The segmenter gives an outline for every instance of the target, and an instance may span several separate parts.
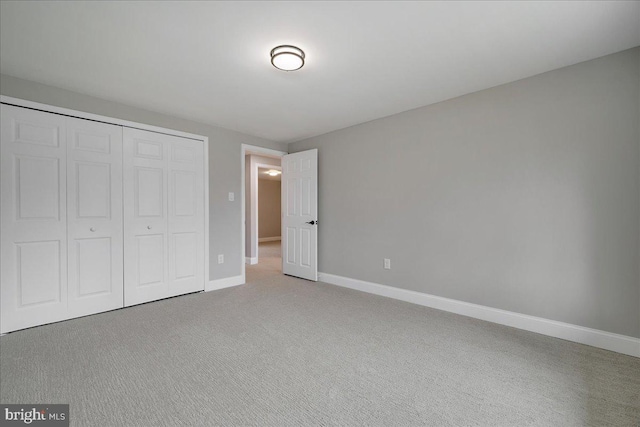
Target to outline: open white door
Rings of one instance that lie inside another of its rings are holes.
[[[317,229],[318,225],[317,216],[317,148],[307,151],[286,155],[282,159],[282,247],[283,273],[313,281],[317,281]]]

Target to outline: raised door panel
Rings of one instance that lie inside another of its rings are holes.
[[[300,186],[300,214],[304,217],[310,218],[313,216],[311,210],[312,191],[311,184],[311,179],[307,177],[299,178]]]
[[[94,162],[85,162],[77,161],[75,164],[75,173],[69,177],[77,183],[76,206],[74,206],[77,219],[89,219],[93,218],[108,219],[111,217],[111,202],[113,194],[111,187],[112,176],[110,163]]]
[[[67,144],[68,158],[67,162],[68,212],[69,313],[73,317],[95,313],[123,307],[123,261],[122,170],[122,127],[80,119],[67,118]]]
[[[137,261],[137,268],[138,274],[136,280],[136,287],[165,286],[165,274],[166,268],[165,261],[166,257],[165,244],[165,236],[162,234],[150,234],[148,235],[140,235],[136,236],[136,249],[135,257]]]
[[[28,144],[54,148],[59,148],[61,139],[60,128],[58,122],[61,121],[59,117],[52,118],[49,114],[32,110],[22,109],[29,112],[23,112],[18,114],[14,114],[11,119],[10,130],[12,134],[12,142],[19,144]],[[44,118],[45,114],[51,117]]]
[[[189,279],[197,277],[198,273],[197,269],[198,265],[198,248],[197,244],[198,240],[196,233],[174,233],[172,250],[173,254],[173,261],[174,279],[178,280],[185,279]]]
[[[293,266],[297,265],[297,255],[298,247],[296,235],[296,227],[287,226],[285,229],[285,240],[286,244],[284,262],[288,264]]]
[[[70,147],[75,150],[94,152],[105,154],[111,154],[112,150],[113,136],[112,132],[100,124],[94,122],[90,125],[88,120],[86,124],[81,124],[81,122],[71,119],[75,123],[79,124],[74,130],[73,134],[71,136],[72,141]],[[121,142],[116,141],[116,152],[121,152]],[[94,129],[86,129],[90,126],[94,127]],[[102,131],[97,128],[104,127]],[[121,134],[121,127],[116,127],[119,128]],[[110,127],[112,125],[106,125]]]
[[[195,217],[197,213],[197,199],[199,195],[196,194],[198,187],[196,177],[196,173],[191,171],[172,171],[173,197],[172,203],[173,213],[176,217]]]
[[[300,250],[299,255],[299,260],[300,266],[307,268],[311,267],[311,252],[312,254],[311,245],[311,228],[300,228],[300,242],[299,246]]]
[[[165,192],[164,183],[166,172],[162,167],[157,168],[141,167],[134,166],[134,190],[135,210],[134,214],[137,219],[144,217],[155,217],[160,218],[164,217],[164,206]]]
[[[298,192],[298,178],[289,178],[285,180],[285,198],[282,198],[286,204],[285,211],[287,216],[291,217],[295,217],[299,215]]]
[[[67,318],[67,240],[66,217],[66,130],[64,117],[23,108],[1,105],[0,177],[1,227],[0,257],[2,266],[0,276],[0,329],[2,333],[61,320]]]
[[[14,155],[14,174],[13,178],[15,183],[16,215],[16,220],[60,220],[61,201],[60,192],[60,158]]]
[[[202,149],[201,148],[202,142],[183,139],[179,142],[172,145],[171,154],[171,161],[175,163],[183,163],[191,167],[195,167],[197,162],[201,162]]]
[[[80,298],[92,296],[109,295],[114,292],[113,279],[113,266],[112,245],[111,238],[107,237],[100,237],[102,238],[75,239],[77,258],[78,295]]]
[[[161,141],[145,140],[143,135],[142,137],[133,137],[132,143],[134,150],[134,157],[141,159],[162,160],[164,159],[164,151],[165,153],[164,143]],[[150,139],[156,137],[155,135],[149,135]],[[139,131],[140,133],[145,131]]]
[[[42,241],[15,243],[17,255],[17,286],[19,290],[17,306],[20,308],[40,306],[60,303],[63,298],[61,276],[62,257],[60,241]]]

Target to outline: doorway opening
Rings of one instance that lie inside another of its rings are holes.
[[[262,278],[266,275],[282,275],[281,224],[282,220],[281,207],[281,157],[287,153],[254,146],[242,145],[243,210],[243,245],[244,261],[242,267],[243,282],[251,281]]]
[[[257,205],[256,209],[257,221],[257,244],[256,263],[247,267],[249,272],[249,280],[262,278],[266,275],[282,275],[282,261],[281,224],[282,220],[281,209],[281,165],[267,165],[263,163],[257,163],[257,169],[258,184],[257,189]],[[279,163],[281,159],[271,159]]]

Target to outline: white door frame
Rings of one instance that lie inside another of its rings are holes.
[[[245,176],[246,170],[245,163],[247,154],[265,155],[278,157],[281,158],[288,153],[287,152],[246,144],[242,144],[241,147],[241,217],[241,258],[241,266],[242,284],[246,283],[246,199],[245,201],[246,193],[246,181]],[[268,165],[268,167],[272,167],[272,165]]]

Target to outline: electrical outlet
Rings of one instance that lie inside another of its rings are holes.
[[[218,257],[218,264],[223,264],[224,262],[224,256],[223,254],[219,254]]]
[[[385,258],[384,261],[384,269],[390,270],[391,268],[391,260]]]
[[[229,192],[228,195],[228,199],[229,201],[233,201],[235,200],[235,196],[234,192]]]

